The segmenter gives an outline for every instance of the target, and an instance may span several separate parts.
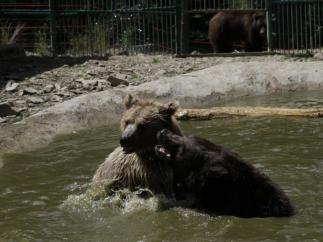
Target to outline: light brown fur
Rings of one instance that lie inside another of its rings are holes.
[[[125,111],[121,120],[121,131],[123,132],[129,124],[135,125],[139,128],[136,136],[135,153],[125,154],[122,147],[117,147],[98,168],[93,178],[94,183],[108,182],[112,180],[116,181],[119,186],[128,188],[132,190],[140,187],[151,189],[155,194],[162,193],[170,196],[173,192],[173,171],[168,165],[161,161],[155,156],[154,147],[157,144],[156,135],[159,130],[166,128],[171,130],[178,135],[183,135],[173,116],[177,108],[176,103],[162,104],[152,100],[137,100],[131,95],[127,95],[124,100]]]

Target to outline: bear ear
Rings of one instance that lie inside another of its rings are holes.
[[[127,94],[123,100],[123,104],[126,109],[129,109],[138,102],[138,99],[132,95],[131,94]]]
[[[263,13],[253,13],[252,15],[253,21],[257,21],[258,19],[262,19],[266,17],[267,16]]]
[[[174,115],[177,110],[179,105],[177,101],[174,101],[170,102],[166,104],[161,106],[160,109],[160,113],[164,115],[170,116]]]

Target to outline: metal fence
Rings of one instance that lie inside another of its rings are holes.
[[[140,0],[59,0],[29,0],[28,2],[23,0],[2,0],[0,3],[0,26],[2,35],[9,35],[13,33],[17,24],[24,24],[24,28],[18,40],[23,45],[26,50],[42,55],[50,53],[56,55],[91,56],[104,56],[108,54],[116,54],[121,53],[132,54],[140,52],[143,53],[176,53],[178,46],[177,40],[178,36],[176,12],[176,0],[160,0],[156,1]]]
[[[212,53],[213,50],[208,39],[208,25],[209,21],[214,15],[220,11],[233,11],[237,12],[258,11],[266,11],[267,1],[265,0],[187,0],[183,6],[182,11],[184,22],[182,29],[182,50],[183,54],[188,54],[192,53],[196,55],[197,54]]]
[[[323,51],[323,0],[309,0],[305,1],[295,0],[285,1],[273,0],[272,2],[270,11],[271,15],[271,31],[272,45],[271,47],[274,51],[284,53],[306,53]]]
[[[267,13],[268,41],[268,50],[283,53],[305,53],[322,51],[323,43],[323,0],[0,0],[0,41],[5,43],[18,27],[24,25],[16,41],[22,44],[27,51],[41,55],[104,56],[110,54],[161,53],[170,53],[174,54],[209,53],[213,52],[207,36],[208,24],[213,15],[220,11],[261,11]]]

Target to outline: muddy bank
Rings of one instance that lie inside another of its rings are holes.
[[[39,112],[17,123],[0,128],[0,152],[20,152],[32,150],[40,146],[48,144],[56,135],[74,132],[83,129],[118,123],[122,111],[121,104],[123,96],[130,91],[144,97],[153,97],[163,101],[177,99],[182,107],[202,107],[215,106],[218,100],[257,95],[264,95],[277,92],[281,93],[293,91],[323,89],[323,62],[286,62],[268,61],[264,64],[257,61],[219,64],[210,68],[172,77],[163,78],[136,86],[121,87],[79,96]]]

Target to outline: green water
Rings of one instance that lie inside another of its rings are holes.
[[[142,209],[135,208],[129,211],[118,211],[108,206],[98,208],[95,204],[85,209],[74,205],[63,206],[68,196],[74,194],[82,194],[86,189],[96,168],[118,143],[119,132],[117,127],[96,129],[58,138],[50,146],[34,152],[3,156],[0,161],[0,241],[200,241],[323,241],[323,119],[245,118],[239,119],[198,122],[184,122],[180,125],[186,132],[205,137],[216,143],[222,144],[238,152],[281,185],[290,197],[298,211],[296,216],[289,218],[243,219],[234,217],[211,217],[188,209],[176,208],[164,211],[155,211],[147,206]],[[295,98],[290,102],[288,96],[285,102],[296,103]]]

